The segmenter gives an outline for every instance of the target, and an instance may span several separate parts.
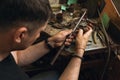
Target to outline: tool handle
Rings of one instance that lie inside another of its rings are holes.
[[[59,50],[50,64],[53,65],[58,57],[61,53],[65,46],[64,43],[60,48]]]

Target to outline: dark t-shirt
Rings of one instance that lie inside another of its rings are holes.
[[[21,69],[16,63],[12,55],[10,53],[10,55],[0,62],[0,80],[29,80],[29,76],[28,78],[27,74],[24,73]]]

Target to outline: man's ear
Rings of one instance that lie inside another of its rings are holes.
[[[21,43],[22,41],[23,40],[24,40],[27,35],[27,33],[28,29],[25,27],[21,27],[17,29],[14,35],[14,41],[17,43]]]

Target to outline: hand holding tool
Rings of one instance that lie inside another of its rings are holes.
[[[65,46],[66,39],[73,35],[73,33],[75,33],[77,28],[78,28],[80,23],[86,14],[86,11],[84,11],[83,15],[82,15],[76,25],[71,33],[67,36],[59,50],[53,59],[51,63],[51,65],[53,65],[60,54],[64,48]]]

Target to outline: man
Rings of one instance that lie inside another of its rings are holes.
[[[55,47],[57,47],[61,45],[67,35],[71,33],[71,30],[65,30],[60,32],[52,37],[49,38],[47,42],[45,41],[43,41],[37,44],[31,46],[31,45],[40,35],[39,33],[45,29],[49,18],[51,13],[50,5],[48,0],[0,0],[0,80],[29,80],[29,77],[16,65],[23,66],[29,64],[35,61],[50,51],[48,44],[54,48]],[[81,62],[80,56],[81,57],[83,56],[85,47],[92,30],[89,26],[88,28],[90,29],[85,33],[83,35],[83,30],[80,29],[77,35],[76,40],[76,53],[77,57],[73,57],[65,70],[59,79],[62,80],[77,80],[78,78]],[[71,37],[70,39],[66,39],[65,45],[69,45],[71,41]],[[11,54],[12,51],[16,51],[14,52]]]

